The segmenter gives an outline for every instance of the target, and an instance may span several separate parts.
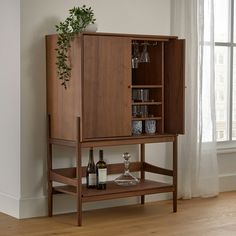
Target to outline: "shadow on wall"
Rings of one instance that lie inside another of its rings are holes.
[[[55,26],[60,20],[54,17],[55,18],[47,18],[31,32],[27,31],[24,32],[25,28],[24,27],[21,37],[21,111],[21,122],[22,132],[21,136],[22,144],[22,163],[21,167],[22,183],[23,183],[22,190],[23,199],[25,197],[40,196],[45,195],[46,191],[46,180],[47,176],[46,167],[46,155],[47,151],[46,140],[46,56],[45,35],[55,33]]]
[[[22,171],[23,175],[24,190],[23,191],[24,197],[47,196],[47,162],[46,158],[47,152],[47,145],[46,140],[47,136],[46,131],[46,123],[47,119],[46,108],[46,53],[45,36],[56,32],[55,25],[59,23],[60,19],[56,18],[47,18],[30,33],[33,37],[27,38],[23,45],[23,64],[22,71],[23,75],[22,86],[23,105],[22,120],[24,126],[23,151],[23,163],[22,168],[26,168]],[[105,152],[104,159],[109,163],[116,162],[123,163],[122,154],[127,151],[132,155],[132,161],[138,160],[138,154],[139,150],[137,145],[133,145],[129,146],[111,147],[104,148]],[[54,158],[53,164],[54,168],[70,167],[75,165],[75,153],[73,148],[58,147],[53,147],[53,154],[58,158]],[[87,165],[88,157],[88,148],[82,151],[83,165]],[[98,159],[98,149],[95,151],[96,155],[95,159]]]

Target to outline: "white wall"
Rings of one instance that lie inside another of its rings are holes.
[[[1,90],[0,95],[0,148],[1,152],[0,157],[0,211],[18,217],[19,213],[20,182],[20,0],[0,0],[0,27],[1,31],[0,44],[0,86]]]
[[[235,191],[236,189],[236,152],[235,148],[233,149],[222,149],[218,150],[218,154],[219,172],[219,180],[220,192],[231,191]]]
[[[51,33],[55,33],[54,25],[67,16],[67,9],[80,4],[92,5],[96,15],[99,31],[150,34],[170,34],[170,0],[152,0],[142,1],[122,0],[118,1],[112,0],[89,1],[61,0],[22,0],[20,5],[20,0],[0,0],[0,25],[1,29],[0,46],[0,84],[1,88],[0,99],[0,143],[1,147],[0,168],[0,211],[16,217],[26,217],[42,215],[46,214],[47,201],[46,196],[46,133],[45,129],[46,119],[45,78],[45,51],[44,36]],[[236,161],[234,152],[218,153],[219,167],[220,191],[236,190],[235,173]],[[147,152],[150,161],[167,167],[171,166],[171,153],[169,145],[160,144],[156,145],[148,145]],[[107,162],[120,161],[123,151],[129,151],[135,159],[138,152],[137,146],[123,146],[125,147],[105,148]],[[73,149],[57,148],[55,152],[57,159],[54,163],[55,167],[73,164]],[[55,212],[62,212],[74,210],[74,198],[62,195],[55,198]],[[137,202],[137,198],[132,198],[84,205],[86,209],[133,203]],[[20,10],[21,12],[21,66],[20,63]],[[86,165],[88,153],[86,149],[83,154]],[[157,200],[160,195],[154,195],[150,200]],[[21,67],[21,78],[20,75],[20,65]]]
[[[98,31],[107,32],[135,33],[140,34],[164,34],[168,35],[170,32],[170,0],[138,0],[134,1],[130,0],[86,0],[82,1],[70,0],[22,0],[21,3],[21,198],[20,217],[26,217],[46,214],[46,138],[46,97],[45,46],[44,37],[48,34],[55,33],[55,29],[54,25],[65,18],[68,14],[68,10],[74,6],[86,4],[87,6],[91,6],[94,10],[98,26]],[[137,146],[106,148],[105,151],[107,162],[121,160],[121,154],[125,151],[129,151],[134,157],[137,152]],[[163,166],[168,166],[170,161],[165,161],[166,150],[166,146],[162,144],[158,150],[150,145],[147,151],[150,157],[151,162],[157,161]],[[63,148],[54,151],[58,155],[58,159],[53,163],[56,166],[68,165],[72,163],[73,149],[68,151]],[[55,211],[60,212],[69,211],[74,208],[74,202],[70,197],[60,196],[56,198]],[[131,202],[137,202],[136,198],[130,200],[126,199],[114,201],[103,202],[99,204],[86,204],[85,209],[94,208],[112,205],[127,204]],[[84,160],[84,164],[86,164],[87,150],[83,152]],[[64,200],[71,199],[67,202]],[[70,160],[65,160],[65,157]]]

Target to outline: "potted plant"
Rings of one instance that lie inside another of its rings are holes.
[[[94,17],[93,9],[92,11],[91,7],[87,7],[84,5],[81,7],[75,7],[69,10],[70,15],[64,20],[66,21],[61,22],[57,25],[56,26],[56,30],[58,33],[58,38],[56,52],[57,50],[57,63],[56,61],[58,77],[61,81],[61,85],[66,89],[67,88],[67,84],[70,79],[71,75],[71,65],[68,59],[68,53],[69,49],[71,46],[71,42],[76,34],[85,30],[86,27],[91,24],[94,24],[96,20]]]

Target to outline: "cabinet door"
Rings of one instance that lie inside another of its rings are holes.
[[[184,102],[185,78],[184,80],[185,75],[185,71],[184,67],[185,61],[185,40],[171,40],[167,42],[166,41],[164,51],[165,51],[164,62],[164,122],[164,130],[166,133],[179,134],[184,134]]]
[[[83,54],[84,60],[84,69],[83,73],[84,77],[83,86],[83,129],[82,131],[84,139],[91,138],[102,138],[122,136],[127,136],[131,135],[131,64],[131,43],[129,38],[123,37],[104,36],[84,35],[84,50]]]

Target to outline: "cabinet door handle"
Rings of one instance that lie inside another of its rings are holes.
[[[128,85],[128,88],[131,88],[131,85]]]

